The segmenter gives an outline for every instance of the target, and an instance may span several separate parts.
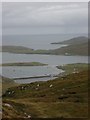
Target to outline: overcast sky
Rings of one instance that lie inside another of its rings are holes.
[[[65,34],[72,33],[88,33],[88,3],[67,3],[42,3],[29,3],[25,2],[17,3],[19,2],[11,3],[5,3],[5,1],[2,5],[2,19],[3,25],[2,23],[3,30],[3,34],[56,34],[61,33]]]

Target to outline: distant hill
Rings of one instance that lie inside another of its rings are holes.
[[[64,55],[81,55],[85,56],[83,55],[88,56],[88,43],[86,42],[84,43],[79,44],[81,43],[77,44],[75,44],[64,47],[53,50],[52,49],[52,54],[54,54],[61,55],[59,54]]]
[[[18,53],[26,53],[27,51],[27,53],[31,51],[32,51],[34,50],[23,46],[2,46],[1,48],[0,46],[0,51],[5,52]]]
[[[82,44],[88,42],[88,38],[83,36],[79,36],[81,37],[76,37],[69,40],[66,40],[62,42],[55,42],[50,44],[65,44],[71,45],[75,44],[73,45],[78,44]]]
[[[89,39],[87,37],[79,36],[81,37],[76,37],[69,40],[66,40],[62,42],[52,43],[50,44],[65,44],[69,45],[67,46],[53,50],[52,51],[53,54],[58,54],[71,55],[88,55],[88,47],[89,41],[88,43]]]
[[[21,54],[43,54],[58,55],[78,55],[87,56],[88,54],[88,45],[90,42],[87,41],[90,41],[87,37],[75,37],[77,38],[73,38],[69,40],[61,42],[55,43],[51,43],[54,44],[68,44],[68,46],[65,46],[57,49],[49,50],[40,50],[42,49],[38,50],[40,49],[36,50],[20,46],[2,46],[2,52],[7,52]]]

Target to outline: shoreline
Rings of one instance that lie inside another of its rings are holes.
[[[52,55],[61,56],[83,56],[88,57],[88,55],[86,54],[70,54],[66,52],[64,54],[60,53],[62,54],[52,53],[42,53],[32,52],[28,53],[16,52],[3,51],[0,51],[0,53],[3,53],[1,54],[5,53],[18,54],[23,54],[28,55],[26,54],[32,55],[36,55],[34,54],[39,55],[50,55],[54,56]],[[90,55],[89,54],[89,56],[90,56]]]
[[[25,77],[13,78],[11,79],[15,80],[26,79],[30,79],[39,78],[52,77],[58,77],[58,75],[52,75],[50,74],[48,75],[36,76]]]

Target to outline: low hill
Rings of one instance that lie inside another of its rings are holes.
[[[60,42],[50,43],[53,44],[67,44],[71,45],[75,44],[73,45],[78,44],[82,44],[88,42],[88,38],[83,36],[79,36],[81,37],[76,37],[69,40],[67,40]]]
[[[2,46],[1,48],[0,46],[0,51],[5,52],[18,53],[26,53],[27,51],[27,53],[31,51],[32,51],[34,50],[26,47],[20,46]]]
[[[59,48],[57,49],[52,51],[53,54],[58,54],[71,55],[87,55],[88,57],[88,44],[89,46],[88,38],[86,37],[81,36],[83,37],[76,37],[69,40],[66,40],[62,42],[52,43],[50,44],[65,44],[69,45],[61,48]]]
[[[88,43],[84,42],[86,43],[77,44],[73,45],[75,44],[64,47],[56,49],[51,51],[52,55],[53,54],[61,55],[59,54],[64,55],[80,55],[85,56],[83,55],[88,56]]]
[[[60,77],[54,80],[52,80],[45,82],[37,82],[28,84],[24,84],[16,87],[9,88],[5,93],[3,96],[3,118],[16,118],[16,115],[18,119],[18,117],[25,118],[51,118],[55,117],[56,118],[60,117],[67,118],[77,118],[81,117],[83,118],[88,116],[88,71],[80,71],[82,72],[70,74],[66,76]]]

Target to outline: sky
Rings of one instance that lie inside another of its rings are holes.
[[[89,2],[89,0],[0,0],[3,2]]]
[[[46,2],[8,2],[3,2],[2,5],[2,30],[3,34],[41,34],[68,34],[75,33],[73,34],[82,33],[88,33],[88,3],[82,2],[50,2],[52,3]]]

